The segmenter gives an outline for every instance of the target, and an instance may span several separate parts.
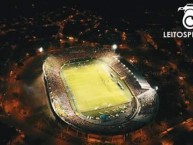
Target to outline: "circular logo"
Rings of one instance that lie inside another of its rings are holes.
[[[184,11],[184,15],[182,20],[183,26],[187,29],[193,29],[193,3],[188,3],[190,4],[187,4],[183,7],[179,7],[178,10],[179,11],[183,10]]]
[[[187,10],[184,15],[182,22],[185,28],[189,29],[193,29],[193,10]]]

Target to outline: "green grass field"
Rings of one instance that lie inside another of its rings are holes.
[[[72,95],[68,95],[69,97],[73,97],[74,103],[78,112],[82,112],[82,113],[100,109],[112,106],[114,106],[129,102],[131,101],[133,97],[131,93],[124,83],[125,82],[121,81],[117,75],[108,65],[101,61],[97,60],[90,60],[89,62],[79,63],[74,63],[69,65],[65,65],[62,67],[60,75],[64,82],[66,86],[68,86],[70,90],[71,94]],[[121,89],[119,85],[117,83],[118,80],[124,89]]]

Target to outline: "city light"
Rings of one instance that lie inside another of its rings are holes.
[[[74,37],[70,36],[67,38],[71,41],[74,41]]]

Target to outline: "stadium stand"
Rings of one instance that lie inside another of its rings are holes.
[[[60,53],[49,56],[45,61],[43,65],[43,69],[45,84],[50,102],[51,105],[54,112],[59,119],[73,127],[79,130],[83,130],[87,132],[101,133],[108,134],[116,134],[129,131],[139,127],[143,125],[151,119],[152,119],[152,112],[156,110],[158,101],[156,91],[150,87],[150,86],[147,82],[142,80],[136,76],[128,67],[121,63],[116,54],[110,51],[98,51],[93,49],[90,51],[86,52],[82,50],[78,51],[72,50],[68,56],[66,53]],[[68,86],[64,84],[60,76],[61,67],[65,64],[67,64],[71,61],[75,61],[78,59],[83,59],[85,58],[98,59],[108,64],[118,75],[121,80],[123,80],[134,96],[132,101],[117,107],[113,106],[111,115],[108,116],[108,121],[104,121],[106,117],[105,115],[97,116],[99,117],[86,116],[77,111],[74,105],[73,100],[71,96],[69,96],[70,92]],[[113,108],[116,110],[117,108],[121,111],[118,113],[113,114]]]

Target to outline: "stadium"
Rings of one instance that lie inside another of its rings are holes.
[[[82,48],[73,48],[66,51],[62,51],[48,55],[43,65],[43,71],[46,91],[49,99],[52,110],[59,120],[70,125],[72,127],[85,132],[100,134],[122,134],[136,129],[144,125],[152,120],[157,109],[158,99],[156,90],[150,86],[148,82],[135,71],[131,65],[125,63],[117,54],[110,50],[104,49],[90,48],[89,50]]]

